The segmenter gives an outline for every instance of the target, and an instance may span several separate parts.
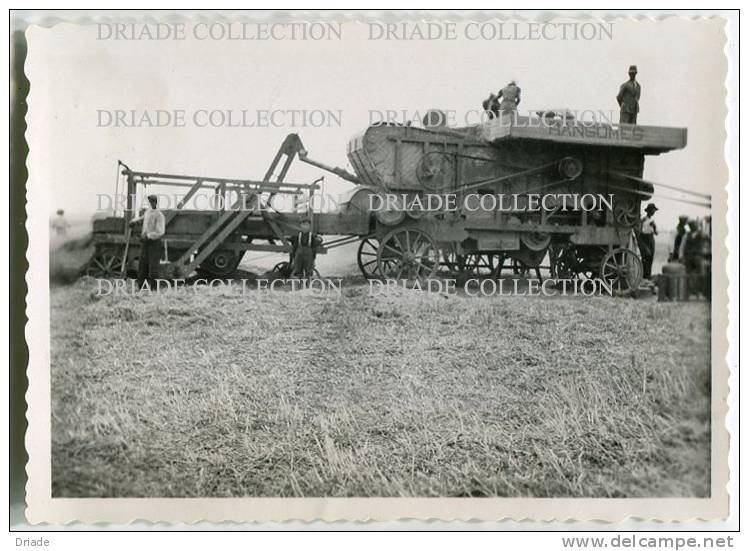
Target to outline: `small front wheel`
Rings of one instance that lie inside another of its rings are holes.
[[[366,279],[371,279],[379,277],[378,269],[377,252],[379,245],[379,243],[377,239],[373,237],[366,237],[361,240],[357,253],[357,263],[360,270]]]

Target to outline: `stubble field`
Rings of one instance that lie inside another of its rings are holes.
[[[304,292],[251,293],[244,296],[228,291],[96,297],[94,283],[87,278],[69,286],[51,289],[52,477],[54,497],[117,496],[702,496],[709,495],[709,311],[706,303],[660,304],[654,301],[610,298],[445,297],[424,292],[397,290],[386,296],[370,297],[364,284],[351,279],[340,297]]]

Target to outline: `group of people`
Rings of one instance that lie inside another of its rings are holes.
[[[669,262],[678,262],[684,264],[687,274],[703,274],[707,255],[709,251],[709,238],[702,230],[699,220],[682,215],[679,219],[676,230],[676,234],[672,249],[669,255]],[[643,265],[643,278],[648,281],[652,279],[652,268],[655,252],[655,237],[658,233],[654,217],[659,208],[653,203],[649,203],[645,209],[645,215],[642,219],[637,237],[638,245]]]
[[[701,227],[699,220],[694,219],[690,219],[686,216],[680,216],[676,231],[673,248],[669,260],[673,262],[682,262],[686,269],[687,273],[701,274],[704,270],[706,258],[709,254],[710,248],[710,241],[709,236]],[[705,220],[708,225],[711,219],[708,215]]]
[[[485,113],[489,113],[492,117],[496,117],[502,112],[512,112],[516,111],[521,99],[521,90],[514,80],[512,80],[496,94],[490,93],[489,97],[483,101],[482,105]]]
[[[158,207],[158,199],[156,195],[148,195],[149,206],[141,217],[136,218],[131,221],[131,226],[142,222],[140,237],[140,253],[137,274],[137,284],[141,289],[146,282],[153,289],[159,276],[162,251],[162,239],[165,233],[166,220],[164,215]],[[305,217],[300,223],[299,231],[288,239],[292,247],[292,276],[307,280],[314,277],[316,250],[322,243],[322,239],[312,231],[311,221]]]
[[[162,243],[166,223],[164,215],[158,207],[157,195],[148,195],[149,206],[142,216],[131,221],[131,225],[142,223],[140,233],[140,254],[137,275],[138,286],[142,287],[146,282],[153,287],[158,279],[161,259]],[[706,247],[709,254],[709,240],[704,233],[698,220],[680,216],[669,261],[683,263],[688,274],[700,274],[704,271],[706,252]],[[305,217],[300,223],[298,231],[287,239],[292,247],[291,260],[291,276],[307,280],[314,277],[316,251],[322,243],[321,237],[313,232],[311,221]],[[652,267],[655,254],[655,237],[658,233],[655,217],[658,207],[652,202],[645,207],[645,215],[640,222],[637,240],[643,266],[643,278],[648,281],[652,279]],[[64,213],[58,210],[58,219],[53,222],[53,227],[64,231],[67,225],[60,224],[59,219]]]
[[[131,224],[142,222],[141,235],[141,247],[137,279],[139,287],[145,283],[154,284],[159,275],[162,245],[161,240],[165,232],[165,217],[158,207],[157,195],[148,195],[149,207],[141,218],[134,219]],[[674,246],[669,260],[684,262],[688,273],[702,270],[704,236],[701,232],[699,222],[682,216],[679,220]],[[302,219],[298,232],[287,239],[292,247],[291,275],[305,279],[313,278],[316,252],[317,248],[322,244],[322,239],[312,231],[310,219]],[[655,238],[657,231],[654,216],[658,208],[651,202],[646,208],[637,236],[643,264],[644,279],[652,279],[652,267],[655,251]],[[637,124],[641,86],[636,80],[637,66],[631,65],[628,70],[629,80],[622,84],[616,98],[620,108],[620,123]],[[515,112],[521,100],[521,89],[513,79],[496,94],[492,93],[483,102],[483,109],[496,117],[503,112]],[[67,230],[67,221],[63,219],[64,212],[59,210],[52,226],[58,235],[64,235]]]
[[[709,246],[709,240],[702,231],[698,220],[690,219],[686,216],[680,216],[673,248],[668,261],[684,263],[688,274],[695,274],[704,272],[705,248]],[[641,219],[637,239],[643,265],[643,279],[650,281],[652,277],[652,268],[655,251],[655,237],[658,233],[654,218],[658,208],[653,202],[645,207],[645,216]],[[628,80],[620,85],[616,99],[620,109],[620,124],[637,124],[641,86],[637,79],[638,70],[636,65],[630,65],[628,69]],[[482,104],[485,111],[495,117],[504,112],[515,112],[520,101],[521,90],[513,80],[496,94],[492,93]]]
[[[620,109],[620,124],[637,124],[637,118],[639,111],[639,101],[641,94],[641,86],[636,79],[638,71],[636,65],[630,65],[628,71],[629,79],[620,86],[616,99]],[[489,97],[482,102],[483,110],[492,117],[496,117],[503,112],[511,113],[516,111],[521,99],[521,89],[513,79],[504,87],[496,93],[490,93]]]

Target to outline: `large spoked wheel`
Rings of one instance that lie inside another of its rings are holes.
[[[360,243],[357,254],[357,262],[360,270],[364,277],[368,279],[379,278],[377,254],[379,243],[376,238],[366,237]]]
[[[643,271],[641,260],[635,252],[629,249],[623,248],[619,248],[608,253],[602,260],[600,272],[600,276],[603,281],[607,283],[611,283],[614,290],[619,293],[627,293],[637,290],[642,279]]]
[[[383,239],[378,249],[377,260],[379,274],[383,277],[393,279],[421,280],[433,277],[436,273],[440,265],[440,253],[435,243],[429,235],[423,231],[415,228],[401,228],[390,231]]]
[[[98,246],[95,251],[94,255],[90,260],[86,268],[86,275],[97,278],[104,279],[118,278],[122,276],[122,264],[124,253],[124,248],[115,246]]]

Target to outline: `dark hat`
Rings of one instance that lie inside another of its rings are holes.
[[[633,72],[637,73],[638,72],[637,67],[636,65],[630,65],[629,68],[628,72]]]
[[[678,219],[679,219],[680,222],[687,222],[688,218],[688,216],[686,215],[680,215]]]
[[[62,209],[58,209],[55,214],[62,215],[64,214],[64,210]]]
[[[657,206],[653,203],[650,203],[646,206],[645,211],[648,212],[654,212],[658,210]]]
[[[155,194],[149,194],[147,197],[147,198],[149,201],[153,200],[154,201],[158,200],[158,196]]]

